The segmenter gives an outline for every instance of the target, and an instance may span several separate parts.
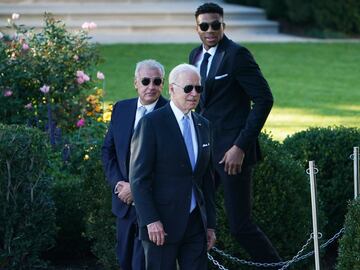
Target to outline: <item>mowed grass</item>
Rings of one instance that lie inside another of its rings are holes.
[[[250,49],[269,83],[275,98],[275,104],[264,128],[269,133],[276,139],[281,141],[288,135],[315,126],[323,127],[337,125],[341,125],[349,127],[360,127],[360,43],[272,43],[268,44],[258,43],[246,43],[245,46]],[[165,66],[167,75],[172,68],[178,64],[188,62],[188,53],[196,44],[119,44],[115,45],[102,45],[100,49],[105,62],[98,68],[106,74],[106,90],[105,101],[113,104],[116,100],[137,96],[133,85],[134,71],[136,62],[150,58],[158,60]],[[168,97],[167,83],[164,89],[164,96]]]

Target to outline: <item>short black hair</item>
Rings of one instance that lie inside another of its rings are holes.
[[[200,14],[209,13],[214,13],[219,14],[222,18],[224,13],[223,10],[223,8],[216,4],[211,2],[209,3],[205,3],[197,8],[196,12],[195,13],[195,18],[197,18]]]

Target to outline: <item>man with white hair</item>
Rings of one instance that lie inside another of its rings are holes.
[[[206,252],[215,244],[215,218],[214,185],[211,172],[211,136],[209,122],[193,111],[198,104],[202,88],[200,84],[200,75],[196,68],[187,64],[182,64],[175,67],[171,72],[169,78],[169,91],[171,99],[170,103],[159,109],[143,117],[133,135],[131,146],[130,173],[129,177],[139,223],[140,235],[145,252],[146,270],[176,270],[177,262],[181,270],[200,270],[207,269],[207,259]]]
[[[135,209],[128,179],[131,137],[141,117],[145,114],[164,106],[168,101],[160,95],[163,88],[165,71],[163,65],[157,61],[150,59],[139,61],[136,65],[135,72],[134,84],[138,97],[124,100],[117,102],[114,107],[110,124],[102,149],[102,159],[107,180],[111,188],[112,194],[112,211],[116,217],[116,253],[119,264],[122,270],[145,270],[145,264],[144,254],[141,242],[138,238],[138,228]]]

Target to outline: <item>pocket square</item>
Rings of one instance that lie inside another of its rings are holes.
[[[224,75],[215,76],[215,80],[218,80],[228,76],[228,74],[222,74]]]
[[[207,143],[202,145],[203,148],[206,147],[210,146],[210,143]]]

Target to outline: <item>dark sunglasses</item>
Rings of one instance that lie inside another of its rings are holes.
[[[186,94],[190,93],[195,87],[195,91],[198,93],[201,93],[203,91],[203,87],[199,85],[187,85],[183,87],[182,87],[179,85],[175,83],[172,83],[175,85],[183,89]]]
[[[141,82],[143,86],[148,86],[150,84],[151,80],[151,78],[145,77],[143,78],[142,78]],[[157,77],[152,80],[154,85],[159,86],[162,84],[162,79],[158,77]]]
[[[203,30],[204,32],[208,30],[211,25],[211,28],[216,31],[220,29],[222,24],[221,22],[216,20],[216,21],[211,22],[210,24],[205,22],[199,24],[199,26],[202,32]]]

